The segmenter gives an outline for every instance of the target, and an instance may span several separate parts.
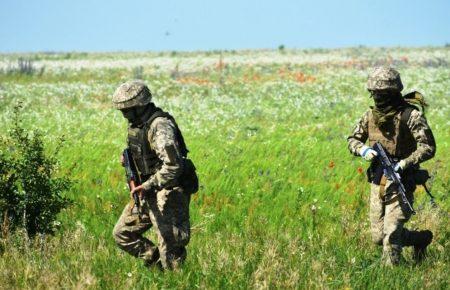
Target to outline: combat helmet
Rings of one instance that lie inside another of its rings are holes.
[[[383,91],[385,90],[401,92],[403,88],[403,85],[398,71],[390,67],[381,66],[383,67],[375,67],[368,77],[367,86],[368,91]]]
[[[130,108],[137,106],[144,106],[150,103],[152,97],[151,93],[149,89],[145,83],[139,80],[134,80],[123,83],[116,90],[112,97],[112,101],[116,109],[120,110]]]

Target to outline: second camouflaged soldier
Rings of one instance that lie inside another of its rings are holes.
[[[365,112],[353,132],[348,138],[348,145],[351,153],[372,162],[368,172],[368,177],[371,184],[370,207],[370,218],[372,239],[375,243],[383,246],[383,258],[385,263],[389,265],[396,265],[400,263],[402,247],[407,246],[414,246],[413,258],[418,262],[424,258],[426,247],[431,243],[433,235],[430,230],[420,231],[411,231],[405,228],[404,224],[410,219],[411,213],[398,196],[398,187],[385,177],[380,170],[380,164],[377,160],[377,152],[370,148],[378,141],[384,148],[397,162],[395,169],[400,173],[407,192],[407,197],[411,204],[416,186],[415,173],[419,169],[419,164],[433,157],[436,150],[436,146],[432,132],[423,114],[413,103],[425,105],[420,94],[416,92],[404,97],[401,93],[403,86],[398,71],[388,67],[377,67],[370,74],[368,79],[367,88],[374,100],[375,106]],[[369,146],[364,145],[368,139]]]
[[[119,247],[133,256],[143,259],[148,267],[157,264],[166,269],[174,269],[186,259],[186,247],[190,238],[190,228],[189,213],[190,193],[194,192],[191,182],[193,173],[196,182],[195,168],[190,160],[186,158],[188,151],[180,131],[173,117],[156,107],[151,101],[151,93],[147,86],[141,81],[132,81],[122,84],[113,95],[113,102],[116,108],[120,110],[129,123],[128,132],[128,147],[131,152],[134,164],[143,183],[130,193],[141,192],[140,209],[140,214],[133,213],[134,203],[128,203],[113,230],[114,239]],[[142,235],[152,227],[156,231],[158,239],[158,246]]]

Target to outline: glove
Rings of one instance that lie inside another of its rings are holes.
[[[360,150],[360,154],[366,161],[370,161],[375,157],[379,154],[378,153],[370,147],[366,146],[363,146]]]
[[[396,172],[400,173],[404,170],[406,165],[404,160],[403,160],[399,161],[399,162],[395,164],[394,169]]]

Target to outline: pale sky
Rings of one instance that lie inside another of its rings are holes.
[[[289,48],[334,48],[363,45],[368,46],[441,46],[450,43],[450,0],[343,0],[339,1],[323,0],[279,0],[275,1],[255,0],[230,0],[224,1],[188,0],[130,0],[126,1],[110,0],[80,0],[76,1],[62,0],[0,0],[0,52],[69,51],[137,51],[239,49],[275,48],[282,44]]]

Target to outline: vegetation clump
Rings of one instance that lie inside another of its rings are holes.
[[[42,132],[38,130],[27,132],[21,121],[21,104],[14,108],[12,127],[5,136],[0,136],[0,205],[1,231],[3,238],[10,232],[19,228],[24,229],[30,239],[37,234],[54,233],[58,213],[71,204],[71,200],[60,195],[70,188],[72,182],[68,176],[59,176],[59,162],[56,156],[64,141],[61,137],[57,144],[55,150],[52,154],[46,153]]]

